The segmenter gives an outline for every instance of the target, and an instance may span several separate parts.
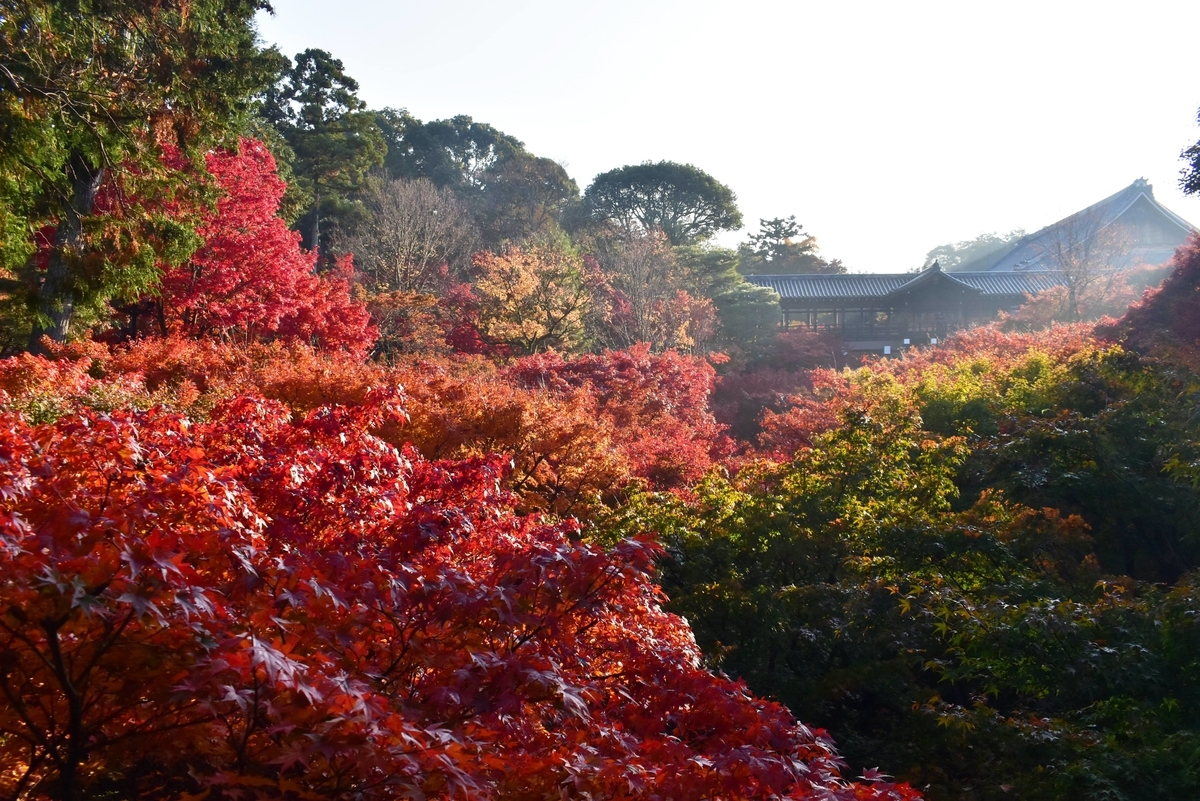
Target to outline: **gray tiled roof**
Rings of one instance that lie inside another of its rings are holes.
[[[984,295],[1015,295],[1032,294],[1064,283],[1063,274],[1056,271],[1020,272],[990,271],[980,272],[948,273],[949,277],[979,291]]]
[[[881,299],[913,290],[928,281],[948,280],[986,296],[1010,295],[1015,296],[1039,292],[1063,282],[1061,273],[1044,271],[1038,272],[987,272],[945,273],[935,267],[917,274],[771,275],[746,276],[748,282],[773,289],[785,300],[836,300]]]
[[[1177,228],[1182,241],[1195,227],[1162,205],[1154,198],[1152,186],[1144,179],[1138,179],[1129,186],[1091,206],[1020,239],[1008,250],[983,268],[988,271],[1045,270],[1050,268],[1047,244],[1069,237],[1077,236],[1088,239],[1114,223],[1141,201],[1148,208],[1160,215],[1164,222]],[[1159,263],[1168,259],[1175,248],[1170,247],[1152,255],[1158,260],[1152,261],[1149,251],[1137,254],[1147,263]]]
[[[749,283],[774,289],[782,298],[869,298],[881,297],[911,281],[914,276],[910,274],[839,274],[835,275],[756,275],[745,278]]]

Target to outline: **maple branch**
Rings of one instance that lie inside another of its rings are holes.
[[[128,625],[134,619],[135,613],[131,608],[122,621],[105,639],[94,651],[92,657],[79,676],[80,682],[85,681],[100,660],[115,644]],[[99,587],[100,592],[110,584],[111,578]]]
[[[27,733],[15,732],[12,733],[32,744],[36,743],[40,745],[55,763],[61,767],[62,762],[57,750],[46,733],[41,730],[32,719],[21,695],[13,692],[8,682],[4,680],[3,687],[5,696],[25,724]]]
[[[86,754],[83,726],[83,700],[68,674],[57,631],[63,622],[45,618],[41,623],[47,635],[47,644],[52,655],[55,674],[68,703],[67,740],[67,751],[60,768],[60,777],[62,797],[68,801],[72,801],[78,794],[77,777],[78,766],[83,762]]]

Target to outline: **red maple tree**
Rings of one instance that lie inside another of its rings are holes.
[[[500,366],[480,355],[400,360],[393,366],[364,361],[344,351],[321,351],[295,341],[246,345],[173,335],[108,346],[94,344],[51,348],[56,363],[30,359],[0,363],[0,388],[9,391],[18,407],[39,416],[38,408],[67,408],[74,404],[110,408],[117,402],[145,407],[158,404],[201,417],[216,405],[239,394],[254,394],[281,401],[298,417],[322,405],[364,405],[372,386],[404,386],[408,424],[385,426],[373,432],[395,445],[413,444],[426,459],[459,459],[497,453],[512,460],[505,479],[521,511],[543,510],[588,518],[604,504],[612,505],[637,480],[653,489],[683,490],[728,453],[731,444],[707,407],[715,372],[703,359],[671,352],[655,356],[644,349],[573,358],[545,353]],[[72,380],[43,381],[48,369],[71,375]]]
[[[1193,234],[1185,244],[1177,250],[1171,262],[1172,271],[1159,288],[1147,291],[1141,301],[1130,308],[1120,320],[1103,322],[1098,328],[1099,335],[1121,340],[1131,350],[1169,359],[1195,370],[1200,369],[1200,263],[1200,235]]]
[[[315,274],[315,254],[302,250],[299,237],[277,214],[287,185],[277,176],[276,163],[264,144],[253,139],[242,139],[236,151],[215,150],[206,154],[206,166],[218,195],[215,205],[191,211],[199,220],[196,231],[204,244],[181,265],[164,269],[157,298],[152,299],[161,313],[161,328],[194,336],[211,336],[243,343],[278,338],[303,341],[325,349],[344,350],[363,357],[370,349],[377,335],[365,305],[352,297],[353,262],[346,256],[333,271]],[[168,147],[165,158],[168,165],[184,168],[178,155]],[[180,214],[184,211],[173,207],[165,211]]]
[[[10,797],[241,798],[323,797],[916,799],[911,789],[882,782],[845,783],[825,735],[795,723],[783,707],[751,698],[743,686],[705,671],[686,623],[662,611],[651,573],[656,545],[633,539],[608,549],[578,541],[576,526],[513,514],[511,498],[499,488],[505,462],[497,457],[433,463],[369,434],[400,415],[397,390],[377,387],[356,408],[319,407],[298,419],[280,403],[246,395],[224,402],[199,423],[166,411],[74,411],[38,425],[9,410],[0,422],[0,576],[0,781]]]

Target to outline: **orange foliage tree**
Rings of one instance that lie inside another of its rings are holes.
[[[505,345],[520,354],[534,353],[550,349],[573,349],[581,344],[584,334],[584,317],[590,298],[589,283],[582,258],[576,254],[548,246],[518,247],[512,246],[500,254],[484,252],[474,256],[475,273],[474,292],[478,305],[478,329],[485,342]]]
[[[23,357],[0,365],[0,388],[10,393],[11,402],[37,419],[47,419],[73,405],[105,410],[124,404],[146,408],[158,404],[201,417],[235,395],[250,393],[281,401],[298,417],[329,403],[366,408],[404,392],[408,425],[382,424],[374,432],[394,445],[411,444],[427,459],[460,459],[498,453],[511,460],[503,481],[516,494],[519,509],[585,517],[615,500],[637,478],[655,489],[684,488],[728,451],[728,442],[706,406],[714,378],[712,368],[699,359],[672,353],[656,356],[641,350],[568,360],[556,355],[539,355],[500,368],[480,356],[402,361],[390,366],[364,362],[345,352],[322,352],[295,342],[244,346],[176,336],[144,339],[117,346],[90,344],[55,349],[56,362]]]

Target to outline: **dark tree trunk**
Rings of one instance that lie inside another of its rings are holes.
[[[31,351],[40,352],[42,335],[48,335],[56,342],[64,342],[69,332],[75,305],[75,292],[72,284],[71,263],[83,255],[84,245],[82,220],[93,213],[97,194],[105,174],[104,168],[94,166],[83,156],[76,154],[68,162],[67,169],[72,188],[70,202],[62,204],[62,214],[57,224],[54,245],[43,280],[38,291],[38,318],[31,333],[29,347]]]
[[[314,192],[314,205],[302,228],[302,245],[315,253],[319,254],[320,240],[320,199],[318,194]]]
[[[62,651],[58,633],[62,620],[44,622],[47,638],[47,642],[52,658],[50,663],[54,669],[62,691],[68,701],[68,714],[66,724],[67,742],[59,757],[59,798],[63,801],[75,801],[80,795],[80,767],[85,762],[87,753],[85,736],[83,728],[83,697],[75,686]]]

